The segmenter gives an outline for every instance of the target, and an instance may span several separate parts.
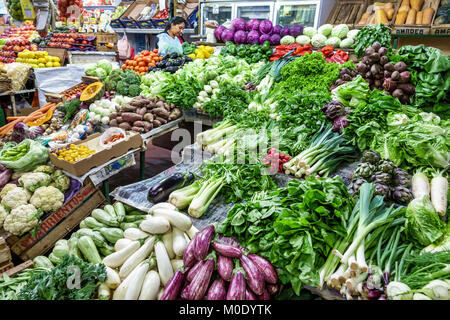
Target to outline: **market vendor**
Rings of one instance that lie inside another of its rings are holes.
[[[181,17],[177,16],[172,18],[166,26],[164,32],[157,36],[157,44],[158,52],[160,56],[164,56],[167,54],[175,52],[179,54],[183,54],[183,50],[182,45],[184,41],[182,34],[185,27],[187,23],[185,19]]]

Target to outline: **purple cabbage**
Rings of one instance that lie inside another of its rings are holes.
[[[259,31],[260,21],[257,19],[251,19],[247,22],[246,26],[246,30],[249,31],[256,30],[254,31]]]
[[[247,43],[250,44],[257,44],[259,43],[260,33],[256,30],[252,30],[248,33],[247,38]]]
[[[264,20],[260,23],[259,28],[259,30],[261,33],[271,35],[273,30],[273,25],[271,21],[269,20]]]
[[[303,31],[303,26],[299,25],[294,25],[294,26],[290,28],[289,32],[289,36],[290,35],[294,37],[298,37],[296,36],[302,35]]]
[[[273,34],[280,34],[283,28],[283,27],[279,25],[275,25],[277,26],[274,26],[273,30]]]
[[[235,43],[240,44],[245,44],[247,41],[247,34],[246,32],[242,30],[238,30],[234,35],[234,37],[233,38]]]
[[[45,132],[44,131],[40,126],[35,126],[30,128],[25,122],[21,121],[15,124],[13,129],[12,138],[13,141],[19,143],[26,139],[34,139]]]
[[[259,39],[259,43],[262,44],[266,41],[270,41],[270,35],[266,34],[262,34]]]
[[[225,42],[229,41],[233,41],[234,36],[234,32],[232,30],[226,29],[222,32],[221,37],[222,41]]]
[[[226,28],[224,26],[220,26],[216,28],[214,32],[214,35],[219,42],[223,40],[222,39],[221,36],[223,32]]]
[[[239,31],[240,30],[245,31],[246,29],[246,23],[244,19],[242,18],[237,18],[232,21],[232,27],[235,31]]]
[[[81,191],[82,186],[81,182],[78,181],[78,180],[70,178],[70,186],[68,190],[66,192],[64,196],[64,203],[65,203],[71,199],[80,189]]]
[[[280,42],[281,38],[279,34],[273,34],[271,35],[269,40],[271,45],[276,46],[280,44]]]
[[[283,28],[280,33],[280,36],[283,37],[287,35],[290,35],[290,29],[288,28]]]

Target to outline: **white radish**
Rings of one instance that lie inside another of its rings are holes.
[[[137,241],[133,241],[133,242],[123,249],[119,251],[113,253],[105,257],[102,262],[107,266],[111,268],[115,268],[121,266],[127,259],[129,257],[136,251],[139,249],[140,245],[141,244]]]
[[[115,289],[120,285],[121,281],[120,277],[117,271],[109,267],[105,266],[107,275],[106,279],[104,283],[111,289]]]
[[[154,247],[154,250],[156,258],[158,270],[161,280],[164,286],[165,286],[170,279],[174,274],[172,266],[168,255],[164,245],[162,241],[157,241]]]
[[[159,275],[156,271],[152,270],[150,270],[146,275],[141,290],[138,300],[156,300],[157,298],[161,283]]]
[[[114,292],[113,296],[113,300],[125,300],[125,296],[130,282],[133,278],[133,276],[138,270],[138,268],[137,268],[133,270],[128,277],[124,279],[119,286]]]
[[[126,238],[122,238],[117,241],[114,246],[114,249],[116,252],[121,250],[126,247],[131,243],[134,241]]]
[[[161,238],[164,244],[170,259],[174,259],[175,258],[175,254],[173,250],[173,232],[168,232],[163,235],[162,238]]]
[[[151,234],[163,234],[169,231],[170,229],[170,224],[168,220],[164,218],[160,217],[151,217],[141,222],[140,227],[139,225],[140,229]]]
[[[424,197],[425,196],[429,196],[430,194],[430,185],[428,179],[424,173],[422,172],[418,172],[412,176],[412,192],[415,199],[420,199]]]
[[[151,237],[146,240],[144,244],[125,261],[121,267],[119,271],[119,275],[121,279],[126,278],[131,272],[133,270],[143,261],[149,256],[153,249],[155,238]]]
[[[172,226],[176,227],[183,231],[185,231],[189,230],[192,226],[192,222],[190,218],[182,213],[174,210],[165,209],[159,208],[161,209],[155,209],[153,212],[153,216],[156,217],[162,217],[168,220]]]
[[[140,229],[136,228],[129,228],[124,231],[124,236],[125,238],[133,241],[143,239],[147,239],[145,238],[149,237],[149,234],[145,232]]]
[[[199,231],[193,224],[190,229],[187,231],[186,232],[190,239],[192,239]]]
[[[171,264],[174,271],[178,271],[177,270],[182,268],[184,264],[183,265],[183,260],[181,259],[173,259],[172,261],[171,259]]]
[[[187,243],[184,236],[184,232],[181,230],[175,227],[173,227],[173,250],[175,254],[178,258],[183,256],[187,246]]]
[[[155,204],[155,205],[151,207],[148,211],[149,214],[153,214],[154,210],[162,208],[163,209],[167,209],[174,210],[178,209],[173,205],[167,202],[163,202],[161,203]]]
[[[431,181],[431,201],[435,209],[440,216],[445,216],[447,209],[447,195],[449,186],[448,181],[445,177],[442,176],[442,173],[438,173],[440,174],[435,175]]]
[[[109,287],[104,283],[102,283],[99,285],[98,292],[98,299],[101,300],[110,300],[111,296],[111,291]]]
[[[148,262],[144,262],[135,269],[137,269],[136,273],[134,273],[132,278],[130,280],[125,296],[125,300],[137,300],[141,291],[145,277],[148,271],[149,267],[149,266]]]

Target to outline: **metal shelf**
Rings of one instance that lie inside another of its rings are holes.
[[[132,34],[158,34],[163,32],[165,30],[163,29],[141,29],[121,28],[113,28],[113,30],[117,33],[122,33],[124,32]],[[194,34],[194,29],[185,29],[184,32],[186,34]]]
[[[0,92],[0,96],[16,95],[21,94],[27,93],[31,93],[36,91],[36,89],[30,89],[26,90],[14,91],[9,91],[1,93]]]

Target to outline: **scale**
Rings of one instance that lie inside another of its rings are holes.
[[[35,19],[35,15],[33,7],[33,4],[29,1],[31,0],[20,0],[20,2],[22,10],[23,15],[25,20],[33,20]]]

